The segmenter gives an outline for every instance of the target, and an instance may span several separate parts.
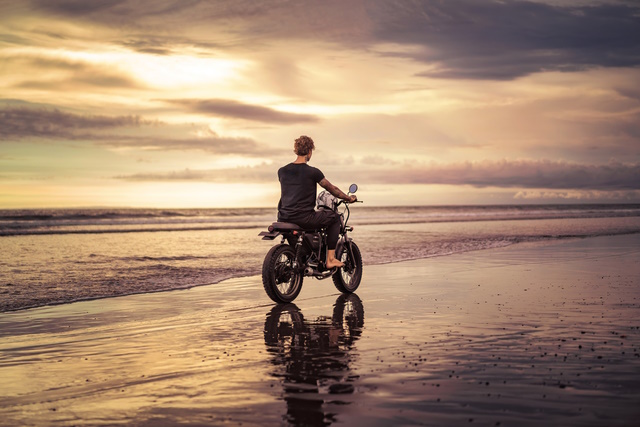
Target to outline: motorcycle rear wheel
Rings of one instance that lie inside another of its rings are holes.
[[[357,245],[352,241],[346,243],[342,253],[341,260],[345,265],[339,269],[332,277],[335,286],[341,293],[353,293],[358,287],[361,281],[363,268],[361,253]]]
[[[302,273],[293,270],[293,265],[295,257],[295,250],[289,245],[285,244],[281,244],[273,247],[267,254],[263,263],[262,276],[263,285],[266,293],[275,303],[287,303],[291,302],[297,297],[301,290],[303,279]]]

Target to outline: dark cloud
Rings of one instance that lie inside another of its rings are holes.
[[[219,9],[218,2],[211,2],[200,0],[158,0],[141,2],[137,0],[31,0],[31,7],[44,15],[61,17],[76,20],[82,20],[126,30],[131,29],[139,30],[144,28],[153,29],[160,33],[164,33],[168,30],[182,30],[190,23],[201,22],[210,12]],[[224,2],[220,6],[224,7]]]
[[[212,41],[225,33],[227,42],[232,44],[236,41],[251,39],[259,40],[265,37],[286,39],[292,36],[299,38],[327,38],[338,34],[343,36],[353,33],[354,24],[367,17],[363,8],[355,2],[346,3],[341,0],[327,0],[320,2],[309,0],[218,0],[214,1],[194,0],[157,0],[146,2],[135,0],[107,0],[92,2],[81,0],[31,0],[32,7],[45,13],[74,19],[78,19],[126,29],[146,30],[153,29],[156,34],[170,31],[177,35],[186,28],[211,28]]]
[[[80,0],[68,0],[48,1],[44,0],[40,1],[32,1],[32,4],[37,8],[51,13],[55,13],[67,16],[76,17],[86,16],[95,13],[101,13],[108,12],[113,13],[118,11],[120,7],[127,3],[126,0],[94,0],[89,2]]]
[[[180,151],[195,150],[219,154],[237,154],[256,157],[270,157],[283,153],[261,145],[249,138],[237,138],[223,137],[208,129],[202,137],[185,138],[167,137],[166,132],[168,125],[157,121],[149,120],[136,116],[79,115],[48,108],[31,108],[6,106],[0,109],[0,141],[34,140],[49,141],[61,140],[88,141],[98,146],[120,148],[133,148],[141,150],[166,151]],[[118,134],[119,130],[146,127],[151,128],[161,126],[165,130],[159,135],[151,130],[145,130],[142,135]]]
[[[0,141],[5,140],[30,138],[77,139],[83,138],[83,134],[78,131],[121,128],[157,124],[158,122],[146,120],[138,116],[115,116],[93,115],[81,115],[64,112],[57,109],[13,107],[8,106],[0,109]]]
[[[593,6],[564,7],[556,5],[514,0],[496,1],[461,0],[424,0],[413,2],[377,2],[369,10],[375,23],[375,39],[423,48],[406,56],[431,65],[422,75],[433,77],[476,79],[510,79],[541,71],[572,71],[595,67],[626,67],[640,65],[640,6],[628,4],[600,4]]]
[[[202,100],[194,99],[184,99],[182,100],[167,100],[167,102],[185,107],[189,111],[209,116],[248,120],[269,123],[287,124],[317,122],[318,118],[312,115],[283,112],[267,107],[241,103],[233,100],[217,99]]]
[[[413,165],[409,164],[402,168],[363,171],[364,178],[374,182],[400,184],[408,183],[458,185],[468,185],[476,187],[569,189],[610,190],[623,190],[640,189],[640,164],[626,164],[615,161],[602,165],[579,164],[560,161],[542,160],[504,160],[445,164]]]
[[[76,20],[80,19],[120,29],[121,34],[138,33],[135,37],[127,36],[125,43],[137,50],[164,55],[172,49],[169,43],[157,40],[168,31],[176,37],[183,37],[185,28],[199,28],[201,36],[191,40],[191,44],[214,43],[230,48],[266,45],[275,40],[322,40],[357,48],[376,49],[380,44],[407,46],[412,48],[391,50],[381,54],[403,56],[425,63],[424,76],[449,78],[506,80],[542,71],[572,71],[598,67],[634,67],[640,64],[640,5],[636,2],[596,2],[591,4],[516,0],[425,0],[346,2],[305,0],[301,1],[221,0],[214,2],[169,0],[149,2],[139,2],[132,0],[33,0],[32,4],[39,10]],[[202,29],[215,28],[208,36]]]

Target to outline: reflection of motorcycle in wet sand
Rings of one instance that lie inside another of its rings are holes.
[[[312,321],[305,320],[302,313],[295,304],[283,304],[275,306],[266,317],[264,334],[266,347],[272,357],[271,361],[275,367],[272,375],[282,379],[285,400],[287,404],[287,413],[285,419],[295,425],[328,425],[335,421],[335,416],[326,405],[351,403],[346,396],[355,392],[353,382],[358,376],[353,373],[349,365],[353,357],[350,352],[361,333],[364,321],[364,309],[361,301],[356,294],[342,294],[336,301],[331,319],[322,317]]]

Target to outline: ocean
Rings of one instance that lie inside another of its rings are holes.
[[[280,241],[263,241],[257,235],[275,220],[276,210],[271,208],[205,209],[129,209],[96,208],[92,209],[58,209],[0,210],[0,312],[53,304],[139,293],[188,288],[195,286],[218,283],[228,278],[259,275],[264,256],[271,246]],[[526,242],[536,242],[607,235],[640,233],[640,204],[468,206],[371,207],[352,204],[350,224],[354,226],[353,238],[361,249],[365,268],[362,286],[366,286],[366,265],[389,263],[506,246]],[[255,286],[262,287],[261,281],[256,280]]]

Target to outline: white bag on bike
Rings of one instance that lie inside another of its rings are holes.
[[[338,201],[332,194],[327,191],[322,191],[317,197],[317,209],[324,209],[335,210],[337,205]]]

